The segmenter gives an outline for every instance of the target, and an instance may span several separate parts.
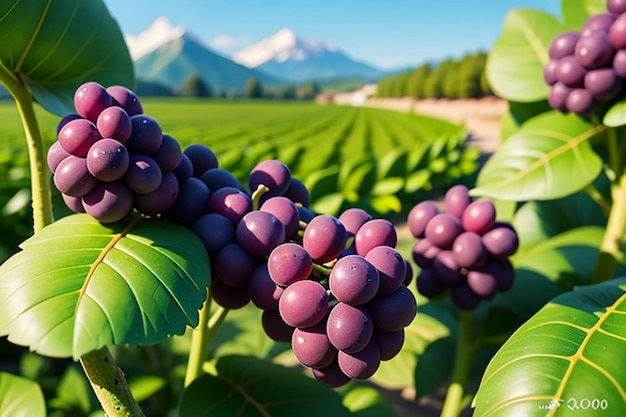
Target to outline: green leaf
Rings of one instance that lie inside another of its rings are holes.
[[[543,67],[549,62],[548,50],[551,42],[562,30],[562,26],[556,18],[544,12],[531,9],[513,9],[506,15],[502,32],[489,54],[486,65],[486,72],[489,82],[496,94],[508,100],[523,102],[532,102],[547,99],[549,89],[542,76]]]
[[[0,415],[4,417],[46,417],[46,410],[44,398],[41,388],[37,383],[22,377],[3,372],[0,372]]]
[[[343,406],[341,398],[338,393],[310,378],[291,369],[249,356],[233,356],[221,357],[215,365],[216,375],[205,375],[195,380],[184,392],[180,408],[180,417],[227,416],[250,417],[287,417],[350,416],[349,411]]]
[[[565,20],[566,28],[572,30],[581,30],[584,24],[588,18],[594,15],[602,13],[606,13],[606,0],[567,0],[562,2],[562,13]]]
[[[168,384],[168,380],[162,376],[146,375],[140,376],[128,379],[128,384],[132,394],[136,401],[139,402],[146,400],[158,392]]]
[[[597,285],[582,287],[556,297],[513,334],[492,359],[486,370],[475,398],[475,417],[520,416],[524,415],[563,416],[583,415],[587,417],[612,415],[617,416],[626,415],[626,357],[623,353],[626,349],[626,278],[622,278]]]
[[[608,109],[603,118],[603,124],[610,127],[616,127],[621,126],[626,124],[626,97],[622,97]]]
[[[74,112],[73,95],[78,86],[87,80],[96,81],[105,86],[116,84],[132,88],[134,83],[132,62],[122,34],[116,22],[109,13],[104,3],[98,0],[89,1],[71,0],[53,2],[46,0],[33,0],[27,2],[7,1],[0,4],[0,38],[3,46],[0,50],[0,73],[7,71],[0,79],[9,73],[24,83],[38,102],[47,110],[60,116]]]
[[[85,415],[91,411],[95,398],[90,386],[82,370],[75,363],[67,367],[56,388],[56,397],[50,400],[49,405],[51,408],[63,410],[72,410],[78,413]]]
[[[145,344],[156,343],[173,334],[183,334],[187,325],[195,326],[198,321],[198,310],[204,302],[210,277],[208,257],[200,240],[189,229],[161,219],[137,219],[108,225],[104,225],[87,215],[76,214],[62,219],[48,226],[22,244],[22,250],[5,262],[0,268],[0,335],[8,335],[12,343],[27,346],[43,355],[58,357],[77,357],[103,346],[117,344]]]
[[[371,191],[371,195],[378,195],[382,196],[395,194],[401,191],[404,187],[405,182],[403,177],[389,177],[377,181],[374,187]]]
[[[595,126],[574,115],[563,115],[557,112],[547,112],[528,121],[496,151],[486,163],[478,176],[477,187],[472,190],[472,194],[514,201],[541,200],[560,198],[578,191],[592,182],[602,170],[602,160],[593,150],[589,141],[604,130],[604,126]]]
[[[396,416],[393,409],[387,400],[378,390],[373,387],[364,385],[352,385],[354,386],[343,394],[343,404],[350,410],[352,417],[392,417]]]

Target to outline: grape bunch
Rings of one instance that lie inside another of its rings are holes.
[[[440,211],[433,201],[424,201],[414,206],[409,213],[407,221],[411,233],[417,240],[412,250],[413,260],[421,269],[416,281],[418,292],[429,298],[437,297],[448,291],[454,304],[462,309],[469,310],[476,308],[482,300],[493,298],[496,293],[506,291],[513,285],[514,271],[511,263],[508,258],[516,252],[519,243],[517,233],[510,224],[496,221],[496,211],[492,201],[485,199],[473,199],[469,196],[467,186],[457,185],[448,190],[445,195],[443,205],[444,211]]]
[[[626,74],[626,3],[622,0],[606,0],[607,12],[594,15],[589,17],[580,31],[568,31],[560,34],[551,43],[549,49],[549,62],[543,67],[543,79],[550,87],[548,102],[553,109],[566,113],[570,112],[582,115],[589,115],[598,109],[601,105],[613,102],[623,91]]]

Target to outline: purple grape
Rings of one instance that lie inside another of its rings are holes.
[[[454,241],[451,251],[458,266],[462,268],[473,269],[480,268],[486,261],[488,256],[488,252],[484,244],[481,236],[473,232],[463,232]]]
[[[62,193],[62,198],[68,208],[73,211],[77,213],[85,213],[85,209],[82,202],[82,197],[75,197],[67,195]]]
[[[118,181],[112,182],[105,182],[97,184],[93,189],[82,197],[83,206],[86,213],[103,223],[110,223],[119,221],[125,218],[132,212],[133,206],[133,194],[123,182]]]
[[[412,257],[414,261],[419,267],[423,269],[427,269],[431,268],[433,260],[436,256],[442,249],[432,244],[428,239],[424,238],[416,242],[412,250]]]
[[[192,176],[193,176],[193,166],[188,156],[183,153],[180,161],[176,168],[173,171],[179,181],[182,181]]]
[[[63,117],[58,123],[56,129],[56,135],[58,136],[62,128],[69,122],[73,120],[79,119],[83,118],[79,115],[74,113],[73,114],[69,114]]]
[[[180,183],[177,199],[168,212],[168,217],[175,222],[189,227],[202,216],[207,213],[207,209],[210,193],[205,184],[197,178],[190,177]],[[158,168],[155,161],[154,165]]]
[[[329,287],[335,298],[341,302],[354,306],[358,306],[372,299],[376,294],[378,290],[380,281],[379,274],[375,266],[359,255],[348,255],[339,259],[333,267],[328,279]]]
[[[54,141],[48,150],[47,157],[47,164],[51,172],[54,174],[55,171],[60,162],[70,155],[61,145],[59,141]]]
[[[566,102],[566,106],[569,111],[575,113],[579,115],[586,115],[592,112],[594,105],[594,100],[591,92],[582,88],[578,88],[573,90],[568,96]]]
[[[409,260],[404,260],[406,268],[405,276],[403,281],[403,285],[408,286],[409,286],[413,279],[414,273],[413,268]]]
[[[305,328],[296,328],[292,336],[291,344],[294,355],[303,366],[316,368],[323,368],[330,365],[337,357],[337,350],[330,342],[326,332],[326,323],[323,321],[315,325]]]
[[[180,164],[183,157],[179,143],[171,135],[164,134],[162,137],[162,141],[160,147],[151,156],[158,164],[162,172],[167,172],[175,170]]]
[[[583,37],[588,35],[594,31],[601,31],[607,33],[617,17],[614,13],[601,13],[592,16],[588,18],[584,25],[581,33]]]
[[[489,253],[495,257],[504,258],[511,256],[517,251],[519,244],[518,236],[514,229],[509,225],[500,225],[496,224],[496,226],[482,236],[482,240],[483,244]]]
[[[59,133],[58,140],[63,148],[69,153],[75,156],[81,157],[85,157],[91,146],[97,141],[101,139],[101,137],[94,123],[86,119],[75,119],[65,124]]]
[[[492,298],[498,290],[498,285],[496,276],[487,268],[482,268],[474,270],[470,270],[467,275],[467,284],[471,290],[479,296],[486,299]]]
[[[218,160],[212,150],[205,145],[199,144],[191,144],[182,152],[188,157],[192,164],[193,168],[193,176],[199,177],[206,171],[218,167]]]
[[[144,155],[132,155],[124,178],[125,182],[133,192],[140,194],[145,194],[150,193],[158,188],[162,181],[162,173],[157,163],[151,157]],[[182,185],[184,182],[180,184],[182,189]]]
[[[310,196],[309,191],[302,181],[294,177],[291,177],[290,185],[287,189],[283,194],[284,196],[288,198],[295,203],[308,208],[310,204]]]
[[[326,263],[338,257],[344,249],[347,237],[347,233],[342,223],[335,217],[328,215],[318,215],[309,222],[304,232],[302,239],[302,246],[316,263]]]
[[[223,187],[214,192],[210,197],[208,203],[208,211],[217,213],[222,215],[229,219],[234,224],[238,224],[245,214],[251,211],[252,207],[252,201],[249,196],[238,188],[230,187]]]
[[[357,254],[364,256],[372,249],[379,246],[387,246],[395,248],[397,241],[397,233],[392,223],[385,219],[374,219],[363,224],[356,234],[354,242]]]
[[[342,351],[349,353],[354,353],[363,349],[371,340],[373,329],[372,319],[365,308],[360,306],[352,306],[342,302],[338,302],[331,310],[328,316],[326,327],[326,331],[329,339],[333,346]]]
[[[607,0],[606,3],[606,7],[608,11],[617,15],[621,15],[622,13],[626,12],[626,0]]]
[[[461,222],[457,217],[447,213],[440,213],[433,218],[428,223],[425,230],[425,237],[435,246],[441,249],[450,249],[454,240],[463,230]]]
[[[337,359],[328,366],[323,368],[313,368],[312,373],[315,379],[319,382],[323,384],[332,388],[337,388],[342,386],[346,384],[351,381],[351,378],[344,374],[340,368]]]
[[[97,179],[91,175],[87,167],[86,159],[70,155],[64,159],[58,164],[53,177],[53,181],[57,189],[63,193],[73,197],[79,197],[84,195],[93,189],[97,183]]]
[[[261,263],[253,272],[248,283],[248,296],[255,306],[263,310],[273,310],[278,309],[278,302],[284,290],[275,283],[270,276],[267,263]]]
[[[548,62],[543,68],[542,73],[543,78],[545,83],[551,86],[555,84],[558,81],[557,72],[559,64],[559,60],[553,59]]]
[[[620,92],[624,84],[624,80],[618,76],[613,68],[599,68],[601,69],[590,70],[585,77],[584,82],[584,86],[592,95],[596,99],[603,101],[608,101],[616,97]]]
[[[307,279],[313,270],[313,265],[312,260],[307,251],[299,245],[295,243],[288,242],[279,245],[270,252],[267,262],[270,278],[278,285],[284,287],[288,286],[295,282]]]
[[[98,117],[103,110],[111,106],[113,103],[112,99],[104,87],[96,82],[90,81],[79,86],[74,95],[74,107],[79,115],[95,123]]]
[[[338,219],[344,226],[347,232],[350,236],[354,236],[362,225],[368,221],[372,220],[372,216],[367,212],[360,208],[349,208],[341,213]]]
[[[626,49],[619,49],[616,53],[613,59],[613,68],[615,72],[618,76],[622,78],[626,78]]]
[[[579,61],[575,56],[567,56],[560,59],[558,65],[556,72],[558,82],[562,83],[568,87],[575,88],[582,87],[584,83],[584,77],[588,71]]]
[[[127,151],[123,144],[116,140],[109,138],[105,138],[94,143],[88,152],[86,159],[88,170],[93,176],[102,181],[109,182],[117,180],[123,177],[126,173],[130,164],[130,159]]]
[[[450,250],[441,250],[433,260],[432,266],[431,270],[434,278],[440,281],[444,286],[452,286],[461,280],[462,276],[461,269],[455,258],[454,253]]]
[[[364,258],[375,267],[379,274],[379,278],[380,282],[378,288],[378,294],[388,294],[394,292],[403,284],[406,273],[406,264],[400,253],[394,248],[387,246],[379,246],[370,250]]]
[[[158,122],[150,116],[142,114],[138,114],[130,117],[132,128],[132,132],[129,138],[125,143],[129,153],[134,154],[151,155],[158,150],[162,143],[162,130]]]
[[[361,380],[370,378],[377,370],[380,364],[380,353],[378,348],[372,340],[367,346],[358,352],[354,353],[347,353],[340,350],[338,354],[338,364],[343,373],[353,379],[357,379]]]
[[[249,254],[237,243],[230,243],[220,250],[215,259],[215,272],[218,278],[226,284],[235,287],[242,287],[247,285],[251,276],[257,267],[258,263],[255,257]]]
[[[290,240],[295,236],[299,228],[299,224],[300,218],[298,210],[295,204],[287,198],[283,196],[277,196],[268,198],[261,206],[259,211],[265,211],[271,213],[279,219],[284,226],[285,230],[285,240]]]
[[[230,286],[218,279],[213,279],[210,286],[212,299],[219,305],[225,308],[233,310],[241,308],[247,305],[250,300],[248,296],[246,287],[238,287]]]
[[[458,307],[465,310],[471,310],[477,307],[481,300],[481,297],[472,290],[469,286],[466,281],[462,281],[457,284],[451,288],[450,295],[452,302]]]
[[[313,218],[317,216],[317,213],[314,213],[313,211],[308,208],[301,206],[297,206],[301,221],[308,224]]]
[[[372,339],[377,346],[379,350],[382,361],[390,360],[400,352],[404,343],[405,337],[404,329],[398,330],[393,332],[389,332],[375,328],[372,335]]]
[[[140,101],[133,91],[123,86],[117,85],[106,87],[106,90],[113,100],[113,104],[117,105],[123,108],[127,113],[130,116],[128,117],[143,113],[143,109],[142,105]]]
[[[466,231],[473,232],[481,235],[491,229],[494,225],[496,221],[496,211],[494,203],[490,200],[486,199],[481,199],[474,201],[468,206],[463,214],[461,221],[462,226]]]
[[[263,328],[268,337],[277,342],[290,342],[295,328],[286,324],[277,310],[264,310],[261,319]]]
[[[225,169],[221,168],[212,168],[207,170],[199,177],[208,187],[211,192],[214,192],[223,187],[242,188],[241,187],[236,177],[229,171]]]
[[[574,54],[576,44],[581,37],[581,33],[578,31],[568,31],[561,34],[554,38],[550,45],[549,50],[549,55],[550,59],[559,59]]]
[[[472,202],[472,198],[470,197],[468,188],[463,185],[456,185],[449,189],[446,193],[444,199],[444,208],[447,213],[461,219],[463,213],[467,206]]]
[[[325,288],[319,283],[311,280],[298,281],[288,286],[284,291],[279,300],[279,312],[285,323],[293,327],[308,327],[318,323],[324,318],[329,308],[328,299]]]
[[[620,48],[626,45],[619,46],[613,47],[612,42],[613,38],[609,39],[609,35],[605,32],[601,31],[593,31],[579,40],[576,45],[575,52],[575,57],[582,66],[589,69],[595,69],[606,65],[612,61],[616,47]],[[610,29],[613,30],[615,23]],[[616,34],[615,36],[619,38]]]
[[[615,21],[611,27],[608,32],[608,37],[612,46],[616,49],[623,49],[626,45],[626,14],[621,14]]]
[[[209,255],[212,256],[217,255],[222,248],[228,244],[236,242],[236,237],[235,226],[225,217],[216,213],[209,213],[201,216],[194,222],[191,229],[200,239],[203,243]]]
[[[416,204],[410,211],[407,218],[407,223],[410,231],[413,237],[420,239],[424,237],[426,226],[431,219],[439,213],[439,210],[433,201],[428,200]]]
[[[422,269],[419,274],[416,280],[417,289],[419,293],[428,298],[434,298],[442,294],[446,291],[447,287],[436,278],[430,269]]]
[[[272,160],[266,160],[259,163],[252,169],[249,175],[248,184],[250,192],[254,192],[261,184],[265,185],[269,190],[267,193],[268,196],[272,196],[281,195],[288,190],[291,180],[291,174],[288,167],[282,162],[273,158]]]
[[[374,326],[386,331],[397,331],[409,325],[417,313],[417,305],[415,297],[411,291],[404,286],[400,286],[395,292],[385,295],[378,295],[366,304],[367,310],[373,322]]]
[[[245,214],[238,224],[236,228],[237,239],[242,248],[254,256],[262,256],[269,255],[272,250],[285,241],[285,230],[284,226],[276,216],[268,212],[256,210]]]
[[[130,137],[132,128],[130,118],[126,112],[121,107],[113,106],[103,110],[98,117],[96,123],[97,128],[100,134],[104,138],[112,138],[124,144]]]
[[[170,209],[177,199],[179,190],[179,183],[175,175],[171,171],[163,174],[161,183],[155,191],[145,194],[137,194],[135,197],[135,207],[141,214],[152,216],[163,213]]]
[[[554,109],[565,113],[569,110],[567,110],[566,101],[569,94],[572,90],[572,88],[566,86],[562,83],[558,82],[550,88],[548,99],[549,105]]]
[[[515,277],[515,271],[509,259],[503,258],[490,258],[488,264],[484,267],[490,270],[496,278],[498,286],[498,291],[503,292],[507,291],[513,286]]]

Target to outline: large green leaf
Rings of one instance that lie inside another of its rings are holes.
[[[489,82],[496,94],[508,100],[523,102],[533,102],[547,98],[549,89],[542,76],[542,69],[549,61],[548,51],[550,43],[562,30],[560,22],[554,17],[547,13],[531,9],[513,9],[506,15],[502,33],[494,45],[488,57],[486,65],[486,72]]]
[[[186,390],[183,395],[180,408],[180,417],[227,416],[250,417],[287,417],[350,416],[349,411],[343,406],[341,398],[337,392],[298,372],[251,356],[227,356],[219,359],[215,365],[216,375],[205,375],[194,381]]]
[[[521,327],[514,334],[495,355],[485,372],[475,399],[475,417],[530,416],[626,416],[626,311],[626,278],[621,278],[593,286],[579,287],[554,299]]]
[[[202,306],[210,278],[208,256],[199,239],[188,229],[162,219],[139,219],[107,225],[101,224],[89,216],[76,214],[69,216],[46,227],[22,245],[22,250],[5,262],[0,268],[0,335],[7,335],[13,343],[27,346],[41,354],[56,357],[77,357],[106,345],[119,344],[154,344],[170,335],[183,333],[187,325],[197,325],[198,309]]]
[[[566,27],[571,30],[581,30],[584,24],[589,17],[597,14],[606,12],[606,0],[564,0],[562,3],[562,11]]]
[[[58,1],[42,0],[20,1],[3,1],[0,5],[0,37],[2,44],[0,51],[0,72],[10,73],[26,85],[38,102],[47,110],[58,115],[73,113],[73,96],[77,87],[87,80],[96,81],[106,86],[118,84],[133,88],[133,66],[122,34],[116,22],[110,15],[104,3],[99,0],[70,0]]]
[[[385,397],[374,387],[361,384],[350,386],[350,389],[343,393],[343,404],[350,410],[352,417],[392,417],[396,416],[393,409]]]
[[[535,117],[527,122],[498,149],[486,163],[478,176],[476,188],[472,190],[472,194],[508,200],[522,201],[555,199],[574,193],[592,182],[602,170],[602,160],[593,150],[589,141],[604,130],[604,126],[596,126],[574,115],[564,115],[558,112],[547,112]]]
[[[3,372],[0,372],[0,415],[4,417],[46,417],[46,408],[43,394],[41,388],[37,383],[22,377]]]

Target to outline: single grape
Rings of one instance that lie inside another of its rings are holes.
[[[111,138],[115,139],[121,143],[125,143],[130,138],[132,127],[130,119],[126,111],[121,108],[122,107],[112,106],[103,110],[98,117],[96,123],[97,128],[100,134],[104,138]]]
[[[87,167],[87,163],[85,158],[81,158],[71,155],[64,159],[58,164],[53,177],[53,181],[57,189],[63,193],[73,197],[79,197],[84,195],[93,189],[97,183],[97,179],[91,175]]]
[[[557,72],[559,64],[559,60],[555,59],[552,59],[543,67],[542,74],[545,83],[551,86],[557,83],[558,79]]]
[[[452,287],[450,292],[450,296],[453,303],[458,307],[465,310],[471,310],[477,307],[482,298],[471,289],[466,281],[461,281]]]
[[[262,256],[269,255],[272,250],[285,241],[285,228],[281,221],[273,214],[265,211],[255,210],[244,215],[236,228],[237,239],[240,245],[249,253],[255,256]]]
[[[590,70],[586,75],[584,81],[584,86],[591,94],[595,99],[603,101],[608,101],[616,97],[620,93],[624,83],[624,80],[618,76],[613,68],[600,68],[598,69]]]
[[[210,168],[203,172],[199,177],[208,187],[211,192],[214,192],[223,187],[242,188],[238,181],[236,177],[229,171],[225,169],[221,168]]]
[[[614,56],[612,66],[615,72],[618,76],[622,78],[626,78],[626,49],[619,49]]]
[[[279,245],[272,250],[268,257],[267,264],[270,277],[277,285],[284,287],[290,285],[295,282],[307,279],[313,270],[313,265],[312,260],[307,251],[301,246],[295,243],[288,242]]]
[[[606,3],[606,7],[608,11],[617,15],[621,15],[622,13],[626,12],[626,0],[607,0]]]
[[[511,256],[516,252],[519,245],[519,241],[518,236],[514,229],[510,225],[500,224],[496,224],[496,226],[482,236],[482,241],[485,247],[491,255],[501,258],[505,258]]]
[[[162,172],[174,171],[179,165],[183,157],[179,143],[171,135],[163,134],[162,137],[162,141],[160,147],[151,156],[158,164]]]
[[[218,279],[213,279],[210,288],[212,299],[220,306],[233,310],[241,308],[247,305],[250,300],[248,296],[246,287],[238,287],[230,286]]]
[[[568,96],[566,102],[566,106],[569,111],[575,113],[579,115],[586,115],[591,113],[593,109],[594,105],[594,99],[590,91],[582,88],[578,88],[573,90]]]
[[[620,46],[615,42],[615,48],[612,43],[613,38],[609,39],[609,34],[602,31],[591,31],[588,35],[584,36],[577,42],[575,50],[575,57],[581,65],[589,69],[599,68],[606,65],[611,62],[616,51],[616,48],[620,48],[626,46],[626,42]],[[611,32],[617,23],[617,19],[611,28]],[[615,35],[615,37],[621,40],[621,35]]]
[[[135,207],[141,214],[152,216],[163,213],[170,209],[177,199],[179,190],[179,183],[175,175],[171,171],[163,174],[161,183],[155,191],[145,194],[137,194],[135,197]]]
[[[308,224],[313,218],[317,216],[318,215],[308,208],[301,206],[297,206],[301,221]]]
[[[463,185],[457,185],[450,188],[446,193],[444,197],[444,208],[447,213],[461,219],[463,212],[472,201],[472,197],[469,195],[469,191],[467,187]]]
[[[388,331],[397,331],[409,325],[417,313],[417,305],[415,297],[411,291],[404,286],[400,286],[395,292],[385,295],[378,295],[365,305],[375,327]]]
[[[111,106],[113,102],[111,97],[103,86],[96,82],[91,81],[82,84],[75,92],[74,97],[74,107],[79,115],[95,123],[98,117],[103,110]]]
[[[62,128],[69,122],[73,120],[79,119],[83,118],[79,115],[74,113],[64,116],[58,123],[56,129],[56,135],[58,136]]]
[[[236,287],[243,287],[247,285],[258,264],[256,258],[248,253],[237,243],[230,243],[220,250],[215,259],[215,272],[218,278],[223,282],[228,285]]]
[[[380,281],[379,274],[375,266],[359,255],[348,255],[339,259],[332,269],[328,279],[329,287],[336,299],[351,306],[358,306],[372,299],[376,294],[378,290]]]
[[[351,378],[344,374],[340,368],[337,359],[330,364],[330,365],[323,368],[313,368],[312,373],[315,379],[319,382],[323,384],[332,388],[337,388],[342,386],[346,384],[351,381]]]
[[[114,85],[106,88],[107,93],[110,95],[113,101],[113,104],[117,105],[123,108],[127,113],[130,116],[128,117],[143,113],[143,110],[141,102],[133,91],[123,86],[119,85]]]
[[[69,153],[75,156],[81,157],[85,157],[93,144],[102,138],[101,137],[94,123],[86,119],[75,119],[65,124],[59,133],[58,140],[63,148]]]
[[[486,299],[492,298],[498,290],[498,285],[496,276],[492,273],[489,268],[480,268],[475,270],[470,270],[467,274],[467,283],[470,289],[479,296]]]
[[[287,189],[283,194],[284,196],[288,198],[295,203],[308,208],[310,204],[310,195],[309,191],[302,181],[294,177],[291,177],[290,185]]]
[[[372,249],[366,254],[365,259],[375,267],[379,274],[379,278],[380,282],[378,288],[377,294],[388,294],[394,292],[403,284],[406,273],[406,264],[400,253],[394,248],[387,246],[379,246]]]
[[[463,230],[462,222],[456,217],[447,213],[440,213],[433,218],[428,223],[425,230],[425,237],[435,246],[441,249],[450,249],[454,240]]]
[[[125,143],[129,153],[134,154],[151,155],[158,150],[162,143],[162,130],[158,122],[150,116],[142,114],[138,114],[130,117],[132,132],[129,138]]]
[[[76,213],[85,213],[85,209],[82,202],[82,197],[75,197],[67,195],[62,193],[62,198],[64,202],[68,208]]]
[[[372,220],[372,216],[367,212],[360,208],[349,208],[342,212],[338,218],[338,219],[344,226],[347,232],[350,236],[354,236],[362,225],[368,221]]]
[[[428,269],[432,267],[432,261],[436,256],[442,249],[432,244],[427,238],[423,238],[415,243],[412,250],[412,257],[414,261],[420,268],[424,269]]]
[[[285,240],[290,240],[295,236],[299,228],[299,224],[300,218],[298,210],[295,204],[287,198],[283,196],[275,196],[268,199],[261,205],[260,210],[271,213],[278,218],[285,228]]]
[[[182,181],[192,176],[193,176],[193,166],[188,156],[183,153],[180,161],[176,168],[172,171],[180,181]]]
[[[550,59],[559,59],[574,54],[576,44],[581,37],[581,33],[578,31],[568,31],[558,35],[551,43],[549,49],[549,55]]]
[[[354,353],[363,349],[371,340],[373,329],[372,319],[365,308],[360,306],[352,306],[342,302],[338,302],[331,310],[328,316],[326,327],[326,331],[329,339],[333,346],[342,351],[349,353]]]
[[[583,26],[581,34],[583,38],[588,35],[594,31],[601,31],[607,33],[617,17],[614,13],[600,13],[595,15],[590,16],[586,21]]]
[[[428,200],[416,204],[410,211],[407,218],[407,223],[410,231],[413,237],[420,239],[424,237],[426,226],[431,219],[439,213],[439,210],[433,201]]]
[[[422,295],[428,298],[434,298],[442,294],[447,290],[447,286],[440,282],[430,269],[422,269],[419,274],[416,280],[416,284],[418,292]]]
[[[277,342],[290,342],[295,328],[284,322],[278,310],[264,310],[261,317],[262,325],[263,328],[268,337]]]
[[[444,286],[451,286],[460,281],[462,277],[461,268],[457,262],[453,253],[452,250],[441,250],[433,260],[432,266],[431,270],[434,278],[440,281]]]
[[[454,241],[451,251],[458,266],[462,268],[473,269],[480,268],[486,261],[488,256],[488,252],[484,244],[481,236],[473,232],[463,232]]]
[[[626,45],[626,14],[620,14],[614,22],[608,32],[608,37],[612,46],[616,49],[623,49]]]
[[[217,158],[211,149],[205,145],[201,144],[191,144],[182,152],[188,157],[192,164],[193,168],[193,176],[199,177],[206,171],[218,167],[218,162]]]
[[[200,180],[194,177],[190,177],[180,183],[177,199],[168,212],[168,217],[177,223],[190,227],[202,216],[207,213],[207,209],[210,193],[207,186]],[[155,161],[154,165],[158,168]]]
[[[484,267],[489,269],[493,274],[496,278],[498,286],[498,291],[503,292],[508,291],[513,286],[515,277],[515,271],[512,264],[509,259],[505,258],[491,258],[487,265]]]
[[[54,174],[55,171],[60,162],[66,158],[70,155],[62,146],[59,141],[54,141],[48,150],[47,157],[47,164],[51,172]]]
[[[304,232],[302,239],[302,246],[316,263],[326,263],[338,257],[345,247],[345,243],[347,238],[347,233],[342,223],[335,217],[328,215],[318,215],[309,222]]]
[[[144,155],[130,155],[130,162],[124,178],[125,182],[133,192],[140,194],[145,194],[150,193],[158,188],[162,181],[162,173],[157,163],[151,157]]]
[[[375,343],[372,340],[367,346],[358,352],[354,353],[348,353],[341,351],[338,352],[338,364],[343,373],[344,373],[351,378],[361,380],[370,378],[377,370],[380,364],[381,359],[379,350]]]
[[[273,310],[278,309],[278,302],[284,290],[275,283],[270,276],[267,263],[263,263],[258,265],[252,274],[248,283],[248,296],[255,306],[263,310]]]
[[[192,225],[191,229],[200,239],[203,243],[209,255],[214,256],[227,244],[236,242],[236,236],[235,227],[229,219],[217,213],[209,213],[201,216]]]
[[[325,316],[329,308],[328,300],[326,290],[320,283],[309,280],[298,281],[288,286],[284,291],[279,300],[279,312],[285,323],[293,327],[309,327],[321,321]]]
[[[330,342],[326,332],[326,323],[323,321],[315,325],[305,328],[296,328],[292,336],[291,344],[294,355],[302,365],[315,368],[323,368],[330,365],[337,357],[337,350]]]
[[[123,182],[118,181],[112,182],[103,182],[98,184],[89,192],[82,197],[83,206],[86,213],[103,223],[108,223],[120,221],[126,217],[132,212],[133,206],[133,194]]]
[[[222,215],[229,219],[234,224],[238,224],[245,214],[251,211],[252,207],[252,200],[246,193],[237,188],[231,187],[223,187],[211,194],[208,203],[208,211],[217,213]]]
[[[572,88],[579,88],[584,86],[584,77],[588,70],[579,61],[575,56],[567,56],[560,59],[558,65],[556,72],[558,82],[562,83],[566,86]]]
[[[267,193],[268,196],[272,196],[281,195],[288,190],[291,180],[291,174],[289,168],[282,162],[275,159],[260,161],[250,172],[248,180],[249,191],[254,192],[260,184],[265,185],[269,190]]]
[[[380,352],[381,360],[384,361],[389,360],[396,356],[401,350],[404,343],[405,337],[404,329],[390,332],[374,328],[372,339],[377,346]]]
[[[86,159],[88,170],[93,176],[102,181],[109,182],[117,180],[123,177],[126,173],[130,165],[130,158],[124,145],[115,139],[106,138],[100,140],[93,144],[88,152]]]
[[[482,235],[493,227],[496,221],[496,211],[494,203],[490,200],[486,199],[478,199],[480,200],[473,201],[465,210],[461,219],[461,224],[466,231],[473,232]]]
[[[550,89],[548,98],[548,102],[551,107],[556,110],[560,111],[564,113],[568,111],[567,109],[566,102],[568,96],[572,90],[572,88],[568,87],[563,83],[557,82]]]
[[[387,246],[395,248],[397,241],[397,233],[392,223],[385,219],[374,219],[363,224],[356,234],[354,242],[357,255],[366,256],[369,251],[375,247],[380,246]]]

